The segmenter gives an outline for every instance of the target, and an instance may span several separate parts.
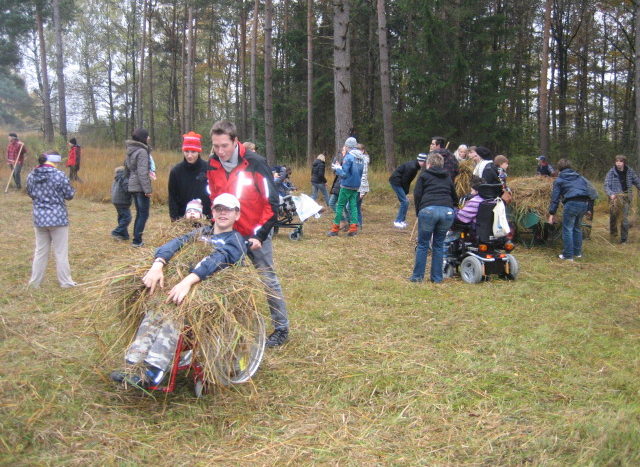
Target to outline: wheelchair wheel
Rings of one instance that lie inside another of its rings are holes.
[[[477,258],[473,256],[466,256],[462,261],[460,265],[460,275],[463,281],[472,284],[481,282],[484,274],[483,273],[484,268],[481,261]]]
[[[302,234],[301,230],[300,232],[297,230],[293,230],[289,235],[289,239],[295,241],[297,241],[301,239]]]
[[[504,273],[504,278],[508,279],[509,280],[516,280],[517,276],[519,272],[519,265],[516,259],[513,255],[509,254],[507,256],[507,262],[509,270],[509,273]]]
[[[224,385],[238,384],[247,382],[257,371],[263,358],[266,342],[265,325],[262,316],[256,313],[249,313],[238,318],[238,325],[225,336],[225,342],[221,342],[215,365],[217,370],[217,380]]]
[[[273,235],[277,235],[279,231],[279,225],[278,227],[277,225],[273,227]]]

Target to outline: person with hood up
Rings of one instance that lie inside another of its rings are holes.
[[[132,139],[125,142],[127,153],[125,161],[125,166],[129,175],[128,184],[128,190],[132,197],[136,208],[136,216],[134,222],[134,226],[132,246],[136,247],[140,247],[144,245],[142,237],[147,220],[149,216],[150,200],[152,193],[152,187],[150,173],[151,162],[150,151],[148,144],[149,136],[147,129],[139,128],[132,131]]]
[[[211,218],[211,202],[208,192],[208,181],[207,177],[208,163],[200,157],[202,150],[201,135],[191,131],[183,135],[183,143],[182,148],[183,160],[171,169],[168,182],[168,195],[169,213],[171,220],[175,221],[185,216],[187,204],[194,199],[201,199],[204,217]]]
[[[312,191],[311,198],[315,201],[317,199],[319,191],[324,197],[326,203],[329,204],[329,195],[327,189],[327,180],[325,176],[325,154],[319,154],[313,163],[311,171],[311,177]]]
[[[357,141],[353,136],[346,139],[342,152],[344,155],[342,165],[333,165],[336,175],[340,177],[340,189],[337,202],[334,221],[330,230],[327,234],[329,236],[337,236],[339,232],[343,209],[348,203],[349,207],[349,223],[348,236],[353,236],[357,234],[358,228],[358,213],[357,204],[364,166],[364,159],[361,151],[357,149]]]
[[[72,181],[81,181],[78,175],[80,169],[81,155],[81,146],[78,145],[76,138],[70,138],[67,144],[69,148],[68,157],[66,165],[69,169],[69,179]]]
[[[38,159],[39,165],[27,176],[27,195],[33,199],[33,214],[36,244],[29,286],[36,288],[40,286],[46,270],[50,250],[52,247],[56,261],[57,278],[61,287],[68,288],[77,285],[72,279],[68,256],[69,219],[65,201],[73,198],[75,191],[64,173],[56,168],[55,164],[61,163],[61,156],[53,151],[41,155]]]
[[[432,151],[428,156],[426,162],[426,169],[419,176],[414,189],[414,201],[416,213],[418,220],[418,245],[416,251],[413,273],[409,279],[412,282],[423,282],[425,273],[427,256],[431,243],[432,253],[430,280],[435,283],[440,283],[443,279],[444,242],[446,235],[454,220],[455,214],[455,207],[458,202],[455,188],[448,171],[444,167],[444,160],[441,154]]]
[[[562,220],[563,253],[558,256],[562,260],[572,260],[582,256],[582,218],[588,210],[591,199],[589,185],[586,179],[572,169],[570,161],[566,159],[559,159],[558,164],[559,177],[554,181],[551,200],[549,208],[549,214],[548,223],[553,224],[560,201],[564,204]]]

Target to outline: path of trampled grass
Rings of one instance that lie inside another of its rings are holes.
[[[73,290],[58,289],[52,265],[41,290],[26,291],[33,245],[29,198],[14,192],[0,197],[1,318],[0,343],[0,463],[66,463],[70,464],[137,463],[305,464],[315,462],[349,464],[618,464],[637,465],[640,461],[639,355],[640,235],[634,230],[631,245],[611,245],[605,237],[605,217],[601,215],[581,261],[571,264],[555,260],[559,248],[516,249],[522,272],[518,281],[468,285],[455,278],[440,285],[408,283],[413,250],[408,231],[398,232],[391,227],[396,203],[380,195],[365,205],[365,230],[354,238],[327,238],[328,217],[307,222],[302,242],[291,242],[281,233],[276,240],[277,265],[289,305],[292,327],[291,342],[282,349],[268,352],[252,384],[194,399],[190,383],[183,383],[174,394],[153,398],[117,390],[106,377],[118,361],[103,362],[104,346],[114,334],[106,303],[93,316],[86,313],[89,285]],[[133,254],[129,246],[113,242],[108,234],[116,218],[112,206],[78,199],[71,202],[71,265],[77,282],[92,282]],[[148,229],[150,233],[169,220],[165,209],[153,208]]]

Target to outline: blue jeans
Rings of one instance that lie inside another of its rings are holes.
[[[326,203],[329,204],[329,200],[330,198],[327,189],[326,184],[322,183],[312,183],[312,192],[311,197],[314,201],[317,200],[318,194],[319,191],[323,196]]]
[[[400,205],[397,216],[395,222],[403,222],[405,221],[408,208],[409,204],[407,196],[402,187],[395,185],[391,184],[392,189],[396,194],[400,203]]]
[[[270,234],[268,238],[262,243],[262,247],[256,250],[248,250],[248,255],[259,274],[267,292],[267,300],[269,307],[273,325],[275,330],[288,330],[289,326],[288,314],[282,290],[274,268],[272,239]]]
[[[360,192],[357,199],[357,207],[358,223],[361,228],[363,224],[362,207],[362,202],[364,198],[364,196],[360,196]]]
[[[454,217],[454,209],[450,207],[440,206],[427,206],[420,210],[418,217],[418,245],[416,251],[415,262],[413,272],[410,280],[415,281],[422,281],[424,277],[428,252],[430,248],[429,244],[432,243],[432,257],[430,277],[431,281],[437,283],[442,282],[443,277],[444,242],[447,232],[453,223]]]
[[[130,205],[114,205],[116,209],[118,218],[117,216],[118,225],[112,232],[113,235],[117,235],[125,239],[129,239],[128,227],[131,221],[132,215],[131,217]]]
[[[564,202],[562,225],[563,253],[564,258],[569,259],[582,254],[582,219],[588,208],[588,203],[585,201],[570,201]]]
[[[328,205],[332,210],[335,213],[338,196],[337,194],[331,194],[328,201]]]
[[[150,198],[141,192],[131,193],[136,209],[136,215],[134,223],[133,242],[134,244],[138,244],[142,243],[142,234],[143,234],[146,222],[149,216]]]

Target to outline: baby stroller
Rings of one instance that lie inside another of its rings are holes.
[[[489,276],[496,274],[505,279],[515,280],[519,271],[519,266],[517,260],[510,252],[515,248],[511,240],[511,234],[501,237],[493,236],[494,209],[497,201],[494,197],[481,202],[479,206],[475,225],[471,224],[454,223],[452,230],[448,233],[445,242],[444,277],[451,277],[459,273],[463,281],[469,283],[477,283],[483,280],[489,280]]]

